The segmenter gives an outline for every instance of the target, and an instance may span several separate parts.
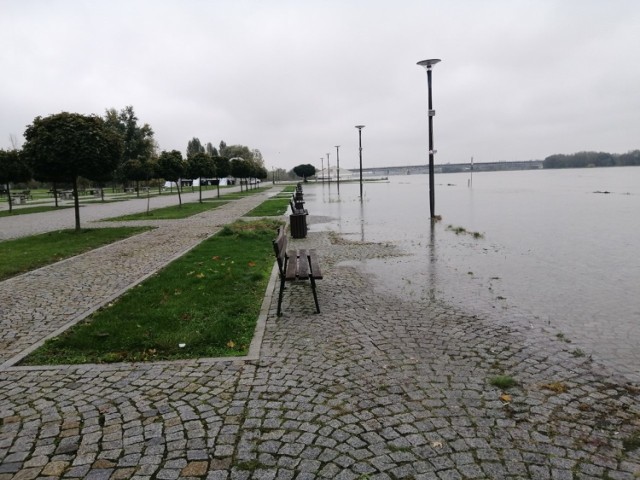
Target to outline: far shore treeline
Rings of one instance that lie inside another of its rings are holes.
[[[640,150],[634,150],[623,154],[614,154],[602,152],[580,152],[572,154],[554,154],[544,159],[543,164],[543,169],[574,168],[597,167],[622,166],[640,166]]]

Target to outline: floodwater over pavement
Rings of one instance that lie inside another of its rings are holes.
[[[443,219],[432,228],[429,219],[428,175],[392,176],[381,182],[364,182],[364,202],[359,201],[359,184],[341,183],[339,194],[336,182],[310,185],[317,193],[307,201],[307,209],[327,217],[315,229],[335,229],[348,238],[364,241],[391,242],[400,246],[408,255],[387,269],[384,258],[367,261],[370,272],[384,277],[384,288],[409,297],[437,296],[470,312],[502,318],[505,324],[518,323],[550,330],[568,350],[589,355],[640,383],[640,257],[637,253],[640,231],[637,215],[640,210],[640,167],[569,170],[544,170],[476,173],[436,174],[435,210]],[[461,226],[466,232],[454,233]]]

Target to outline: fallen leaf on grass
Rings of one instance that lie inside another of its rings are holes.
[[[234,348],[235,346],[235,342],[232,341],[234,340],[229,340],[229,342],[225,345],[230,348]]]

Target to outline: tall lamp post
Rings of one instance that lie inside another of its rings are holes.
[[[339,147],[341,146],[337,145],[339,146],[335,146],[336,150],[337,170],[337,183],[338,195],[339,193],[340,178],[339,173]]]
[[[430,206],[430,211],[431,219],[435,219],[435,203],[434,180],[434,159],[433,130],[433,117],[436,115],[432,105],[432,66],[441,61],[440,59],[429,59],[418,62],[417,65],[423,66],[426,70],[428,83],[428,116],[429,138],[429,184]]]
[[[359,158],[360,166],[359,164],[360,184],[360,196],[361,202],[363,198],[363,194],[362,165],[362,151],[361,132],[365,125],[356,125],[355,128],[357,128],[359,132]]]

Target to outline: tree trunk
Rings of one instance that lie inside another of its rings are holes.
[[[181,180],[179,178],[176,184],[179,201],[179,206],[181,207],[182,204],[181,199],[181,187],[180,189],[181,184]]]
[[[9,210],[10,214],[12,211],[12,202],[11,198],[10,185],[8,181],[6,184],[7,195],[8,197]]]
[[[75,231],[78,232],[81,230],[80,225],[80,216],[79,205],[78,192],[77,177],[74,177],[73,182],[74,209],[75,211]]]
[[[55,207],[57,208],[59,207],[57,189],[56,182],[52,182],[52,187],[54,199]]]
[[[200,177],[199,180],[199,203],[202,203],[202,177]]]

